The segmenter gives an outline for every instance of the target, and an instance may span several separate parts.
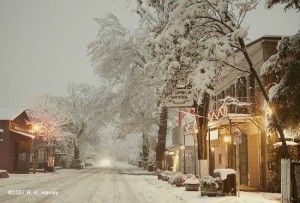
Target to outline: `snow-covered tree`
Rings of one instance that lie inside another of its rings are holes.
[[[274,55],[270,57],[268,61],[264,63],[262,70],[262,75],[264,79],[266,86],[270,87],[269,91],[270,105],[274,108],[280,122],[282,126],[286,129],[295,129],[300,127],[300,59],[300,30],[296,35],[289,37],[284,37],[278,44],[277,48],[278,52]]]
[[[198,154],[200,159],[206,159],[206,141],[208,104],[209,98],[215,83],[220,75],[225,74],[232,68],[251,73],[251,76],[255,78],[268,104],[269,98],[249,56],[244,40],[247,35],[247,29],[241,26],[244,18],[248,12],[255,8],[258,3],[257,0],[230,1],[226,0],[169,0],[163,1],[153,0],[145,1],[139,0],[137,10],[143,16],[151,15],[145,7],[149,7],[154,8],[159,19],[151,28],[154,38],[150,41],[150,45],[155,66],[151,66],[153,70],[158,71],[162,74],[166,82],[162,85],[161,98],[166,98],[178,84],[192,87],[194,94],[194,98],[197,103],[198,116],[197,122],[199,130],[198,137],[199,150]],[[283,132],[276,117],[274,117],[276,128],[279,132],[285,149],[287,150]],[[243,66],[234,62],[238,50],[244,57],[246,62]]]
[[[265,5],[266,3],[267,8],[272,8],[274,5],[279,4],[285,4],[285,6],[284,10],[295,8],[293,9],[300,11],[300,1],[298,0],[265,0]]]
[[[88,49],[88,53],[91,57],[91,62],[95,68],[95,72],[106,86],[108,90],[115,94],[114,100],[111,102],[110,111],[112,116],[108,119],[117,125],[120,132],[125,136],[131,133],[135,134],[140,133],[144,139],[143,149],[145,160],[149,153],[148,150],[149,145],[148,143],[149,135],[157,122],[152,113],[157,109],[156,92],[156,83],[151,80],[151,76],[146,71],[145,65],[146,61],[146,51],[144,48],[144,41],[148,33],[138,30],[131,32],[121,25],[118,19],[113,14],[108,14],[102,18],[97,18],[96,21],[100,27],[97,39],[89,44]]]
[[[68,112],[70,116],[70,120],[69,124],[64,127],[74,134],[74,158],[78,159],[80,155],[80,140],[85,141],[89,139],[93,140],[97,140],[97,136],[99,136],[98,131],[99,128],[105,124],[103,116],[105,109],[104,102],[102,102],[102,91],[96,87],[86,84],[80,84],[70,83],[67,91],[68,95],[65,99],[65,103],[62,107]]]
[[[35,125],[39,127],[39,133],[43,134],[43,139],[49,142],[53,141],[57,141],[56,143],[56,147],[68,152],[72,146],[72,134],[69,132],[64,130],[64,126],[68,124],[70,121],[69,113],[63,108],[59,108],[59,103],[64,99],[47,95],[35,95],[32,100],[32,107],[29,111],[29,113],[32,125]]]

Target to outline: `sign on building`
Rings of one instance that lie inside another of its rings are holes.
[[[188,107],[192,107],[194,102],[192,97],[192,93],[191,88],[187,88],[185,87],[181,88],[177,87],[170,96],[167,97],[166,102],[166,106],[170,108]]]
[[[234,137],[233,143],[236,144],[241,144],[242,142],[242,134],[240,130],[236,129],[233,133]]]

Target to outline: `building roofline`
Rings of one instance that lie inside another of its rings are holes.
[[[265,35],[247,44],[246,47],[248,47],[258,42],[266,40],[277,40],[277,41],[281,40],[284,36],[278,35]]]

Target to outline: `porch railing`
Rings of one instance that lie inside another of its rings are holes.
[[[254,114],[257,110],[257,105],[254,98],[246,97],[226,97],[223,99],[219,99],[213,102],[212,105],[212,109],[209,113],[209,116],[210,120],[216,120],[229,114]]]

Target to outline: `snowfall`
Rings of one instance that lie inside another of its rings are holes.
[[[185,191],[185,187],[177,187],[172,185],[167,182],[158,179],[154,173],[146,171],[141,168],[124,163],[106,161],[90,167],[86,167],[82,170],[68,169],[58,169],[53,173],[44,173],[40,172],[35,174],[10,174],[10,178],[4,178],[0,179],[0,202],[18,203],[31,202],[70,202],[74,203],[93,202],[147,202],[151,203],[156,202],[203,202],[211,203],[215,202],[230,203],[238,203],[243,202],[247,203],[274,202],[280,202],[281,195],[278,193],[250,192],[240,191],[240,197],[232,196],[209,197],[205,196],[201,196],[200,191]]]

